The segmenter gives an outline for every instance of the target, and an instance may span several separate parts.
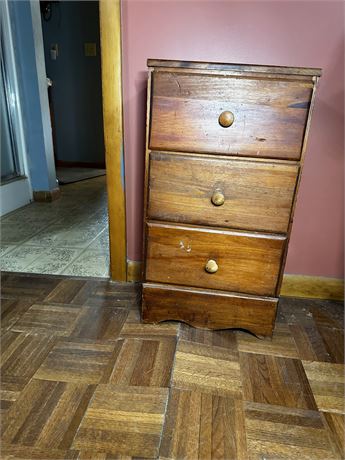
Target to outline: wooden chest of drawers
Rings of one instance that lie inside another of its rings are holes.
[[[144,276],[142,307],[143,322],[158,322],[166,320],[184,321],[196,327],[215,329],[232,328],[244,328],[259,336],[272,335],[299,182],[301,174],[317,80],[321,69],[277,67],[153,60],[149,60],[146,163],[144,207]]]

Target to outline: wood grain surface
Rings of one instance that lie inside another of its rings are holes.
[[[245,399],[249,401],[274,405],[306,409],[317,410],[316,403],[307,378],[300,360],[271,355],[265,355],[240,352],[241,371],[245,382],[243,389]]]
[[[146,64],[150,67],[167,67],[180,69],[185,69],[189,71],[192,69],[211,70],[232,71],[236,74],[241,73],[252,72],[257,73],[261,72],[265,74],[290,75],[319,76],[321,75],[321,69],[319,68],[296,67],[282,66],[275,66],[259,65],[232,63],[234,64],[215,62],[185,61],[177,60],[154,59],[148,59]]]
[[[216,459],[230,459],[243,460],[248,459],[246,445],[244,418],[244,413],[241,401],[230,397],[220,396],[190,390],[172,389],[167,414],[167,421],[164,431],[160,452],[160,459],[188,459],[192,460],[199,459],[207,460]]]
[[[224,300],[209,303],[205,296],[190,295],[184,287],[218,290],[244,295],[279,296],[292,226],[298,188],[300,182],[318,79],[321,74],[320,69],[161,60],[149,60],[145,169],[143,281],[150,284],[157,283],[177,287],[167,302],[164,290],[143,291],[143,315],[145,322],[177,319],[199,327],[226,327],[231,323],[263,336],[270,336],[272,332],[272,309],[260,310],[258,327],[254,323],[252,310],[247,309],[248,317],[246,322],[245,309]],[[342,354],[337,350],[337,360]],[[286,351],[293,353],[293,346]],[[284,353],[283,344],[279,352]],[[324,335],[331,339],[326,330]]]
[[[163,426],[165,410],[169,390],[165,388],[141,387],[123,387],[109,384],[105,387],[99,386],[86,412],[74,442],[74,448],[87,450],[91,449],[102,450],[115,454],[123,454],[153,458],[157,458],[160,437]]]
[[[203,225],[236,228],[247,230],[265,231],[282,233],[287,231],[298,171],[298,165],[294,164],[229,160],[192,155],[176,155],[153,152],[150,155],[149,197],[147,214],[149,219]],[[217,191],[221,192],[225,197],[224,205],[216,206],[211,202],[212,195]]]
[[[274,327],[274,340],[263,340],[259,341],[253,336],[243,332],[238,334],[237,341],[239,351],[243,352],[284,357],[291,358],[300,358],[300,350],[296,346],[293,333],[292,333],[288,324],[278,322]]]
[[[237,232],[154,223],[147,223],[147,233],[146,280],[150,282],[157,282],[224,290],[261,295],[274,296],[280,268],[280,262],[285,241],[284,236]],[[209,259],[215,260],[220,268],[216,273],[210,274],[205,271],[205,265]]]
[[[110,259],[111,276],[113,280],[126,281],[127,277],[126,220],[124,176],[123,119],[122,78],[121,25],[121,8],[119,0],[105,0],[99,3],[101,52],[102,90],[102,99],[105,153],[107,176],[107,188],[109,223]]]
[[[334,445],[329,442],[328,434],[322,420],[321,414],[315,411],[247,402],[245,404],[245,419],[248,451],[250,452],[250,459],[260,460],[272,458],[277,459],[291,459],[295,458],[307,460],[329,460],[341,458],[337,453]]]
[[[239,328],[246,329],[254,334],[268,336],[272,334],[276,311],[277,299],[273,298],[238,295],[220,291],[185,288],[181,287],[149,283],[144,283],[143,288],[143,298],[142,313],[143,321],[156,323],[168,319],[182,321],[199,328],[214,329]]]
[[[220,76],[198,75],[190,75],[182,73],[158,71],[153,73],[153,85],[151,113],[151,126],[149,148],[153,150],[163,150],[187,152],[199,152],[258,157],[294,159],[300,158],[304,133],[312,92],[313,82],[271,80],[256,78],[236,78]],[[218,121],[219,115],[227,110],[234,114],[234,122],[229,128],[223,128]]]
[[[171,375],[176,345],[176,338],[152,338],[145,339],[133,338],[128,338],[118,341],[118,345],[117,358],[113,367],[109,380],[111,383],[124,385],[139,386],[169,387]]]
[[[68,279],[64,277],[1,273],[2,295],[1,307],[9,320],[1,331],[1,459],[44,460],[181,459],[257,460],[270,459],[340,460],[344,458],[344,365],[338,362],[344,332],[343,307],[341,303],[303,299],[283,298],[278,305],[277,322],[271,339],[260,340],[245,332],[233,330],[200,330],[177,322],[167,321],[157,325],[141,323],[138,299],[138,289],[135,285],[88,279]],[[31,304],[40,306],[30,312]]]
[[[205,392],[220,395],[229,395],[235,397],[241,398],[242,394],[242,387],[238,354],[236,349],[232,350],[220,348],[214,346],[210,348],[207,345],[181,340],[178,344],[176,351],[173,381],[174,386],[181,388],[199,389]]]
[[[345,376],[344,372],[345,368],[344,364],[338,364],[322,362],[308,361],[303,361],[303,365],[315,398],[319,410],[336,413],[345,414],[345,398],[344,394]]]
[[[15,404],[11,407],[6,415],[5,427],[2,436],[2,441],[6,443],[19,444],[41,448],[54,448],[64,450],[71,442],[79,425],[84,412],[81,408],[82,404],[85,409],[94,391],[94,387],[86,384],[70,383],[32,379],[24,389]]]
[[[345,435],[344,437],[345,429],[345,416],[342,414],[323,412],[324,419],[326,420],[326,424],[329,429],[329,434],[333,442],[332,443],[340,458],[345,458]]]
[[[45,380],[56,380],[68,382],[76,382],[101,383],[108,380],[110,370],[108,365],[114,361],[113,356],[114,354],[115,344],[111,343],[90,343],[82,341],[76,341],[59,341],[50,352],[34,377]]]
[[[293,297],[314,298],[344,301],[344,279],[333,278],[329,277],[294,275],[284,273],[281,292],[281,295],[286,296]]]

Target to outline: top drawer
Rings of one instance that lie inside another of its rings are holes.
[[[151,123],[149,149],[189,152],[202,152],[246,156],[291,159],[296,160],[300,158],[305,128],[312,92],[313,83],[309,81],[266,78],[232,77],[227,76],[191,74],[165,71],[154,71],[153,76],[151,111]]]

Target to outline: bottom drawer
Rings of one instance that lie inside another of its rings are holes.
[[[269,297],[261,297],[227,292],[159,284],[145,283],[143,287],[142,318],[145,323],[155,323],[166,320],[176,320],[185,322],[192,326],[210,329],[243,328],[259,336],[272,336],[278,299]]]

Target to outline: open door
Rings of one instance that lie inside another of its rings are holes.
[[[8,6],[8,1],[0,2],[0,113],[0,138],[1,158],[0,199],[0,216],[4,215],[16,209],[29,203],[32,198],[32,193],[28,170],[28,166],[26,160],[26,149],[24,137],[22,115],[20,103],[20,95],[18,85],[13,43],[11,23]]]

